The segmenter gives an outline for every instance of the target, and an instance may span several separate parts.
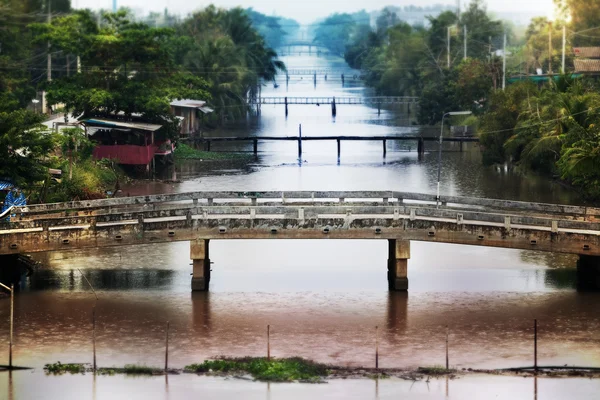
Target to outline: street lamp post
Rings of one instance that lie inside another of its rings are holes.
[[[471,111],[455,111],[453,112],[448,112],[444,114],[443,113],[440,135],[439,139],[438,160],[437,187],[437,191],[436,202],[439,203],[440,197],[440,189],[441,167],[442,150],[443,138],[443,134],[444,120],[446,116],[467,115],[473,114]]]

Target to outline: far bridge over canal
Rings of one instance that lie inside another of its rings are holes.
[[[250,99],[249,105],[256,105],[258,114],[260,111],[260,105],[285,105],[285,116],[288,116],[289,108],[290,105],[331,105],[332,116],[337,116],[337,106],[342,105],[366,105],[377,106],[379,114],[382,105],[397,104],[408,105],[410,114],[410,105],[418,105],[419,101],[419,97],[403,96],[383,96],[367,97],[363,96],[351,97],[277,97],[261,97]]]
[[[408,290],[408,261],[410,257],[410,241],[422,241],[576,254],[580,256],[578,267],[580,287],[600,289],[600,208],[477,198],[446,196],[388,191],[320,192],[301,191],[297,192],[196,192],[34,205],[13,209],[11,222],[0,222],[0,259],[6,255],[75,249],[186,241],[191,241],[190,257],[193,261],[192,290],[208,290],[211,271],[210,267],[209,244],[211,240],[250,239],[359,239],[388,240],[389,248],[387,271],[389,290]]]

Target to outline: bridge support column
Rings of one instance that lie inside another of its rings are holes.
[[[337,111],[335,98],[334,96],[331,104],[332,110],[332,117],[336,117],[337,113]]]
[[[600,257],[596,256],[580,255],[577,264],[577,288],[581,290],[596,291],[600,291]]]
[[[192,291],[209,291],[210,276],[209,239],[199,239],[191,242],[190,253],[190,257],[193,262],[193,271],[191,285]]]
[[[410,241],[402,240],[390,239],[388,240],[389,246],[388,273],[388,282],[390,291],[408,291],[408,281],[407,274],[408,260],[410,257]]]
[[[425,146],[423,138],[419,138],[418,143],[418,155],[420,156],[424,154],[425,150]]]

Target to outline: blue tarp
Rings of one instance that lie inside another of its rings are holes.
[[[6,196],[1,210],[0,212],[0,216],[3,216],[6,211],[13,207],[18,207],[26,205],[26,199],[24,195],[20,190],[16,189],[12,183],[5,181],[0,181],[0,190],[9,190],[9,192]]]
[[[4,181],[0,180],[0,190],[8,190],[13,188],[14,186],[13,184],[7,181]]]

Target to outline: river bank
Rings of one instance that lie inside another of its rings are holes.
[[[585,378],[560,379],[533,377],[472,375],[451,379],[447,377],[432,377],[428,380],[414,381],[394,378],[382,379],[346,379],[330,380],[327,384],[289,383],[263,383],[241,378],[206,376],[200,377],[190,374],[169,375],[165,376],[134,377],[121,375],[107,376],[90,374],[78,375],[47,376],[39,371],[19,371],[10,373],[0,373],[0,395],[10,400],[23,399],[58,398],[65,400],[92,400],[97,399],[126,400],[167,400],[187,398],[201,398],[231,400],[241,399],[256,400],[273,399],[300,400],[311,398],[362,400],[366,399],[389,400],[401,398],[408,400],[442,400],[453,399],[486,400],[490,399],[507,400],[529,400],[533,399],[560,400],[567,398],[575,400],[585,400],[596,398],[599,381]],[[37,383],[33,386],[32,379]]]
[[[432,378],[445,377],[456,379],[477,375],[564,378],[570,377],[596,379],[600,379],[600,368],[586,367],[550,366],[492,369],[479,369],[467,368],[457,369],[440,366],[431,366],[412,368],[376,368],[352,367],[324,364],[297,357],[278,359],[274,358],[246,357],[244,358],[224,358],[205,361],[201,363],[188,365],[183,368],[161,368],[144,365],[128,364],[122,367],[99,367],[95,369],[91,364],[69,363],[58,362],[44,365],[44,370],[47,375],[52,375],[97,373],[101,375],[122,375],[143,376],[176,375],[184,373],[202,376],[247,379],[263,382],[325,383],[331,380],[340,379],[388,379],[393,378],[412,381],[428,381]]]

